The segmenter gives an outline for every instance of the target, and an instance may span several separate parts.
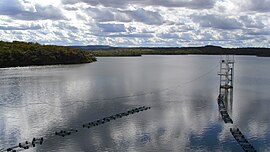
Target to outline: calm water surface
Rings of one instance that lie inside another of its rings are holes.
[[[236,151],[242,150],[228,130],[232,125],[225,125],[218,112],[217,100],[219,83],[218,68],[219,56],[144,56],[131,58],[98,58],[98,62],[89,64],[12,68],[0,69],[0,148],[7,148],[34,137],[44,137],[44,144],[28,150],[25,152],[39,151],[43,152],[52,151],[62,152],[115,151]],[[237,56],[235,67],[235,87],[233,93],[233,97],[228,110],[234,122],[234,126],[238,126],[251,144],[259,151],[270,151],[270,69],[270,58],[247,57]],[[103,125],[89,129],[83,129],[82,124],[117,113],[126,111],[139,106],[152,106],[150,110],[112,121]],[[54,132],[67,128],[79,128],[79,133],[64,137],[53,136]]]

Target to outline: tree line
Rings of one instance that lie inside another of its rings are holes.
[[[190,54],[207,55],[250,55],[261,56],[270,57],[270,49],[268,48],[223,48],[218,46],[214,46],[208,45],[209,46],[197,47],[143,47],[123,48],[115,48],[103,50],[102,49],[98,50],[91,50],[92,53],[96,56],[132,56],[151,55],[188,55]]]
[[[6,42],[0,41],[0,68],[7,67],[25,66],[34,65],[43,65],[66,64],[70,64],[89,63],[97,60],[91,52],[83,51],[79,49],[64,47],[65,46],[47,45],[42,45],[37,43],[27,42],[14,41],[12,42]]]

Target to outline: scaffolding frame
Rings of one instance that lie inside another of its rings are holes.
[[[224,105],[225,105],[227,112],[231,115],[232,115],[233,99],[233,94],[234,76],[234,62],[235,64],[234,56],[232,55],[221,55],[220,58],[220,68],[218,74],[220,77],[220,83],[219,90],[219,94],[223,96]]]
[[[234,80],[233,81],[234,75],[234,56],[232,55],[221,55],[220,58],[220,70],[218,74],[220,77],[220,90],[223,89],[231,89],[233,88],[233,84]]]

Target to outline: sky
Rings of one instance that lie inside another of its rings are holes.
[[[20,41],[35,42],[43,44],[64,45],[107,45],[125,47],[140,46],[149,47],[153,46],[160,47],[181,47],[192,46],[215,45],[226,47],[270,47],[270,0],[0,0],[0,41]]]

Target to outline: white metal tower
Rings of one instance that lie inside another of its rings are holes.
[[[220,70],[218,74],[220,77],[220,89],[232,89],[233,87],[234,68],[234,56],[232,55],[221,55],[220,62]]]
[[[234,56],[232,55],[221,55],[220,60],[220,69],[218,74],[220,77],[220,85],[219,94],[223,96],[224,98],[224,103],[228,112],[232,115],[232,111],[233,95],[233,91],[234,73]]]

